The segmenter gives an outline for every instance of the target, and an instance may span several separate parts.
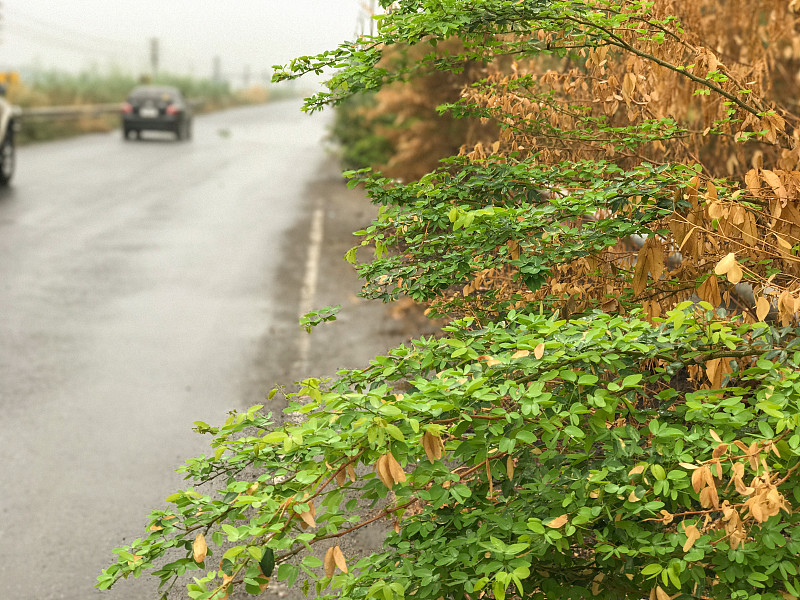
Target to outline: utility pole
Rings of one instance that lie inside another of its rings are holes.
[[[369,0],[369,4],[365,1],[361,1],[361,11],[358,19],[357,28],[355,34],[356,37],[360,37],[367,34],[367,22],[369,26],[369,35],[374,37],[375,29],[375,22],[374,17],[377,9],[376,4],[376,0]]]
[[[222,79],[221,59],[219,55],[213,56],[212,69],[212,81],[219,83]]]
[[[159,45],[159,38],[153,37],[150,41],[150,54],[151,72],[154,77],[158,74],[159,66],[159,54],[160,50]]]

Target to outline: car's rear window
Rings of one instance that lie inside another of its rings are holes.
[[[130,99],[141,100],[171,100],[180,97],[178,90],[167,88],[137,88],[132,91],[130,95]]]

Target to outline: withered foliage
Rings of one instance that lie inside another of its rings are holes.
[[[604,39],[593,37],[597,26],[589,17],[566,31],[556,31],[549,20],[540,29],[495,35],[498,57],[482,66],[475,60],[456,75],[445,71],[410,83],[397,83],[380,90],[378,110],[398,115],[394,139],[398,152],[384,168],[389,176],[409,181],[432,169],[432,161],[447,155],[449,142],[465,140],[460,153],[474,163],[535,158],[541,165],[604,159],[627,169],[640,165],[686,164],[698,169],[691,181],[677,180],[662,191],[674,196],[672,213],[650,223],[650,236],[621,239],[618,245],[557,266],[546,284],[533,293],[518,283],[518,270],[504,265],[476,271],[460,292],[474,301],[476,313],[481,311],[480,290],[491,290],[509,298],[521,293],[524,304],[558,297],[567,315],[594,307],[624,312],[620,299],[632,293],[632,306],[642,306],[654,318],[692,296],[736,308],[754,322],[772,316],[788,324],[800,308],[800,194],[800,141],[796,100],[800,86],[800,36],[796,3],[776,0],[702,0],[695,2],[660,0],[643,9],[634,2],[619,2],[619,12],[634,16]],[[429,118],[435,107],[448,100],[457,85],[462,87],[459,101],[449,104],[450,111],[470,125],[458,126]],[[515,59],[534,44],[565,53]],[[507,243],[511,253],[530,246],[528,239],[520,237]],[[609,11],[608,3],[591,1],[588,6]],[[633,198],[645,211],[652,198]],[[566,195],[572,190],[555,188],[548,193]],[[388,62],[399,50],[390,48]],[[423,54],[417,45],[408,52]]]
[[[423,75],[388,85],[377,91],[374,104],[359,109],[362,127],[367,127],[377,136],[388,141],[392,149],[391,156],[385,164],[371,165],[390,177],[405,181],[416,180],[435,168],[442,158],[458,153],[462,145],[477,134],[473,122],[439,114],[436,107],[459,100],[463,88],[486,75],[486,68],[473,62],[457,73],[428,67]],[[418,62],[426,53],[442,57],[462,50],[459,40],[450,40],[434,48],[418,46],[386,49],[379,65],[396,69]],[[480,127],[484,131],[490,127]]]

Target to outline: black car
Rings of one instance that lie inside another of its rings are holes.
[[[19,108],[10,104],[5,98],[5,86],[0,83],[0,187],[9,185],[15,169],[15,134],[17,129],[20,112]]]
[[[122,131],[124,139],[129,139],[132,132],[138,139],[143,131],[148,130],[173,132],[178,140],[191,138],[192,120],[192,112],[191,107],[177,88],[166,86],[144,85],[135,88],[130,94],[127,100],[122,107]]]

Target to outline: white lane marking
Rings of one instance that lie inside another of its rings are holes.
[[[323,224],[323,208],[316,208],[312,216],[309,238],[308,251],[302,288],[300,292],[298,318],[299,319],[309,312],[313,310],[318,280],[320,257],[324,233]],[[308,366],[308,359],[310,348],[310,341],[311,335],[301,330],[298,346],[298,357],[295,365],[297,375],[302,377]]]

